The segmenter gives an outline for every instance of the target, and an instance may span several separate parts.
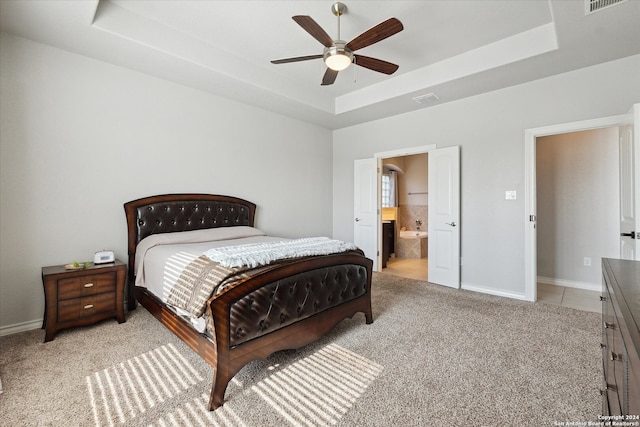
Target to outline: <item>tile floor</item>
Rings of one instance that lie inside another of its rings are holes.
[[[580,310],[601,313],[600,292],[591,291],[553,285],[542,283],[537,283],[537,303],[558,305]],[[387,264],[387,267],[383,269],[383,273],[424,281],[428,281],[428,260],[424,258],[420,259],[402,259],[391,257]]]
[[[601,293],[596,291],[592,291],[560,286],[543,283],[537,283],[537,302],[540,303],[559,305],[580,310],[601,313],[602,304],[599,298]]]
[[[394,257],[391,257],[387,263],[387,267],[382,270],[383,273],[399,276],[422,281],[427,281],[428,277],[427,273],[428,271],[428,262],[427,258],[413,259],[402,259]]]

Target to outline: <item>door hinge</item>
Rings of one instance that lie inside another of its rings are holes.
[[[628,233],[620,233],[620,236],[625,237],[629,237],[632,239],[636,239],[640,237],[640,233],[639,233],[632,231]]]

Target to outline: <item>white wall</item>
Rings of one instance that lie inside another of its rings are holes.
[[[334,131],[333,172],[333,222],[334,238],[353,239],[353,160],[373,157],[374,153],[432,144],[442,147],[457,145],[461,146],[461,255],[464,259],[460,278],[464,286],[499,294],[524,298],[524,222],[529,214],[524,212],[524,134],[526,129],[627,113],[631,105],[640,101],[640,55],[452,102],[418,110],[414,112]],[[519,198],[513,202],[505,200],[505,190],[516,190]]]
[[[40,267],[92,259],[94,251],[112,248],[120,259],[126,260],[126,226],[122,203],[144,196],[176,192],[201,192],[234,195],[257,203],[257,226],[272,234],[293,237],[332,234],[332,160],[331,131],[323,128],[234,102],[159,79],[2,33],[0,41],[0,332],[35,326],[43,315],[44,300]]]
[[[618,127],[613,127],[541,137],[536,140],[537,222],[537,273],[546,281],[555,283],[567,281],[599,288],[602,279],[601,257],[620,257],[619,188],[619,172]],[[591,266],[584,266],[584,257],[591,258]]]

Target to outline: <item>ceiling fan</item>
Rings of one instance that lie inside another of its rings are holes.
[[[376,43],[403,30],[403,25],[397,18],[391,18],[371,28],[347,43],[340,39],[340,16],[346,12],[346,6],[340,2],[332,4],[331,11],[338,19],[338,38],[334,40],[309,16],[297,15],[291,18],[313,37],[325,46],[323,54],[312,55],[288,58],[270,61],[274,64],[279,64],[303,61],[323,58],[327,68],[322,80],[322,85],[330,85],[334,83],[339,71],[346,69],[352,63],[382,73],[391,75],[398,69],[398,65],[378,59],[353,53],[355,51]]]

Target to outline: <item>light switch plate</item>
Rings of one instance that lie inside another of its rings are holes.
[[[516,200],[517,198],[517,192],[514,190],[507,190],[509,191],[505,191],[505,200]]]

